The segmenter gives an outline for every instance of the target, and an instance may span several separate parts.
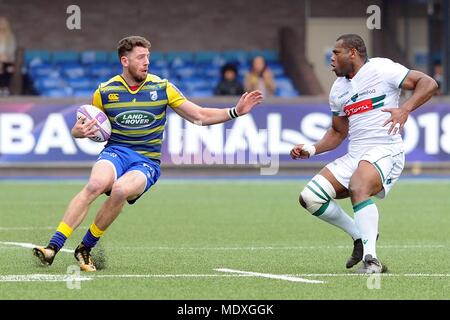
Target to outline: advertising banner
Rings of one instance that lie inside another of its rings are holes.
[[[303,104],[264,104],[256,107],[251,114],[217,125],[205,127],[195,125],[184,120],[168,107],[167,120],[162,153],[162,164],[256,164],[267,163],[268,159],[275,157],[282,163],[292,162],[288,153],[294,145],[300,143],[313,143],[322,137],[331,124],[331,113],[326,103],[307,103]],[[0,164],[15,163],[34,163],[83,162],[95,160],[104,145],[85,139],[74,139],[71,135],[71,129],[75,122],[76,109],[80,105],[70,104],[61,104],[19,103],[0,103]],[[411,114],[403,132],[407,161],[434,162],[450,161],[450,104],[438,103],[430,103]],[[311,162],[327,162],[345,154],[347,147],[347,140],[337,149],[304,161]],[[228,107],[216,104],[215,107]]]

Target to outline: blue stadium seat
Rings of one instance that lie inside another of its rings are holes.
[[[87,89],[74,89],[72,94],[76,97],[92,97],[95,90]]]
[[[169,64],[172,68],[177,68],[183,66],[187,64],[192,64],[194,61],[194,56],[192,52],[186,51],[172,51],[167,53],[167,60]]]
[[[108,63],[98,63],[91,65],[88,69],[88,74],[89,74],[95,77],[110,77],[114,74],[114,69],[112,65]]]
[[[275,78],[275,82],[277,87],[276,90],[275,95],[281,97],[294,97],[299,96],[299,92],[295,89],[290,78],[284,76],[282,77],[277,77]]]
[[[81,63],[86,64],[102,63],[106,63],[109,62],[109,56],[110,52],[106,51],[97,51],[91,50],[93,51],[85,51],[81,53]]]
[[[198,65],[206,65],[221,66],[225,63],[225,59],[222,57],[220,52],[216,51],[201,51],[195,53],[195,63]]]
[[[50,52],[42,50],[26,50],[24,54],[25,65],[30,66],[40,65],[42,64],[49,63],[50,61]]]
[[[158,61],[166,61],[166,57],[165,53],[157,51],[151,51],[150,56],[150,62],[151,64]]]
[[[72,96],[73,92],[71,88],[66,87],[64,88],[46,89],[41,92],[41,95],[47,97],[63,97]]]
[[[238,69],[238,77],[241,81],[250,67],[250,57],[257,55],[261,55],[265,57],[276,78],[281,79],[276,93],[282,96],[291,96],[299,94],[285,76],[283,67],[278,61],[277,53],[273,50],[254,50],[249,52],[242,50],[228,50],[223,52],[215,51],[206,51],[192,52],[186,51],[152,52],[150,56],[151,61],[149,71],[163,79],[168,79],[187,95],[191,95],[195,97],[203,97],[212,96],[214,88],[221,78],[221,68],[226,62],[235,63]],[[67,51],[59,51],[51,53],[46,51],[35,50],[26,52],[26,60],[28,64],[29,72],[39,92],[47,96],[60,96],[73,94],[77,96],[91,95],[99,84],[122,72],[122,67],[118,59],[116,51],[99,51],[91,50],[83,52]]]
[[[183,81],[183,86],[192,91],[192,90],[196,90],[211,89],[215,87],[216,83],[211,82],[211,81],[206,78],[197,76],[197,77],[186,78],[184,82]]]
[[[280,63],[276,62],[270,62],[272,63],[268,63],[267,65],[270,69],[275,77],[279,77],[284,75],[285,74],[283,66]]]
[[[116,51],[109,51],[108,54],[108,62],[111,63],[120,63],[119,57],[118,56],[118,52]]]
[[[68,62],[70,63],[64,63],[60,64],[60,67],[61,73],[64,77],[72,79],[82,77],[86,74],[86,70],[85,69],[81,64],[72,62]]]
[[[197,72],[197,68],[192,64],[186,64],[186,65],[176,68],[173,69],[172,72],[174,74],[178,77],[182,79],[185,78],[189,78],[194,76]]]
[[[194,89],[190,91],[189,96],[189,97],[196,98],[206,98],[211,97],[215,94],[214,93],[212,89]]]
[[[59,68],[55,67],[54,65],[48,64],[42,64],[44,65],[39,65],[31,67],[29,70],[30,75],[33,77],[48,76],[54,76],[52,77],[59,75]]]
[[[275,50],[252,50],[249,55],[250,57],[250,59],[252,59],[256,56],[263,56],[267,63],[277,62],[279,61],[278,54]]]
[[[68,62],[80,62],[80,53],[75,51],[55,51],[57,52],[53,52],[51,59],[53,63]]]
[[[150,64],[149,73],[156,75],[162,79],[171,79],[171,75],[170,70],[166,67],[159,67],[151,65]]]
[[[205,77],[212,78],[216,79],[221,77],[221,70],[219,66],[211,65],[203,65],[199,71],[199,74],[201,74]]]
[[[91,78],[87,77],[79,77],[77,78],[71,79],[67,79],[66,82],[68,86],[74,89],[90,89],[92,92],[95,88],[95,86],[92,82]]]
[[[66,85],[63,79],[59,77],[53,77],[55,78],[45,76],[43,77],[38,77],[34,79],[34,84],[35,88],[39,91],[48,90],[46,89],[64,88]]]
[[[222,57],[224,58],[226,62],[242,64],[246,64],[250,58],[247,52],[243,50],[228,50],[222,52]]]

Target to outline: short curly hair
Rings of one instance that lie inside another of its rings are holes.
[[[367,58],[367,50],[364,41],[359,35],[355,34],[345,34],[338,37],[336,41],[338,41],[342,40],[343,44],[344,47],[348,49],[356,49],[361,57],[365,59]]]
[[[151,48],[151,44],[148,40],[143,37],[139,36],[129,36],[119,40],[117,48],[119,59],[123,56],[125,56],[130,52],[132,51],[134,47],[141,47],[150,49]]]

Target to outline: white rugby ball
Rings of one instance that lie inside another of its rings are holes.
[[[88,138],[96,142],[102,142],[106,141],[110,138],[111,134],[111,124],[107,116],[103,111],[96,107],[92,105],[81,105],[77,110],[77,121],[83,116],[88,120],[95,119],[98,121],[95,125],[99,130],[96,132],[94,137]]]

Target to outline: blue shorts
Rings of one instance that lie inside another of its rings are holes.
[[[129,204],[133,204],[153,185],[154,185],[160,176],[160,168],[159,164],[128,148],[119,146],[108,146],[99,155],[97,162],[102,161],[107,161],[111,163],[115,169],[115,181],[128,172],[136,170],[142,172],[147,178],[146,186],[141,195],[135,199],[127,201]],[[105,194],[110,195],[110,190]]]

